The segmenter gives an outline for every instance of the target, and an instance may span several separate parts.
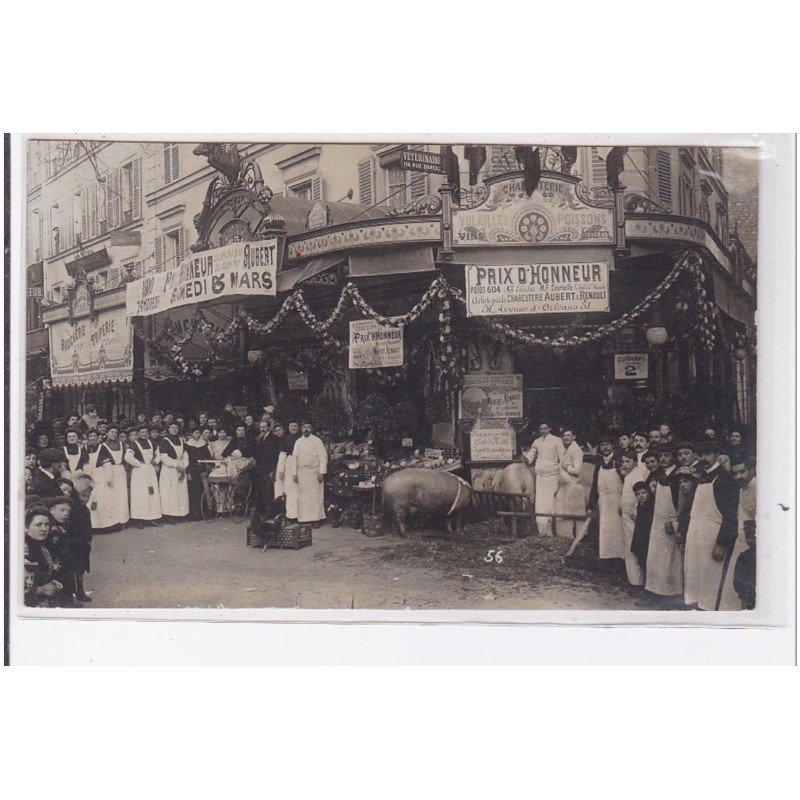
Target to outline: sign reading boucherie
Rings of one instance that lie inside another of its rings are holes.
[[[608,266],[607,262],[581,262],[581,263],[535,264],[500,266],[466,265],[467,316],[481,316],[525,314],[576,313],[608,312],[610,308]]]
[[[278,261],[277,239],[237,243],[191,255],[177,266],[162,272],[148,274],[127,285],[126,305],[128,316],[148,316],[181,306],[234,296],[275,296]]]
[[[349,369],[394,367],[402,366],[404,362],[403,341],[403,328],[383,326],[372,320],[350,321]]]

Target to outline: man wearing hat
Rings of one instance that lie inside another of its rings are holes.
[[[298,513],[298,522],[310,522],[319,528],[325,518],[324,495],[324,481],[327,470],[327,451],[321,439],[313,434],[313,423],[307,419],[301,423],[301,436],[296,442],[293,450],[294,462],[290,479],[297,485],[298,495],[297,501]]]
[[[31,486],[31,493],[43,498],[54,497],[61,494],[57,484],[57,479],[60,475],[62,466],[64,462],[64,453],[60,450],[53,448],[48,448],[41,451],[38,455],[39,466],[34,470]]]
[[[604,559],[621,559],[625,557],[625,545],[620,512],[620,500],[622,489],[622,479],[617,471],[614,451],[615,437],[610,434],[602,434],[598,441],[598,452],[601,458],[595,469],[588,503],[591,513],[597,513],[599,533],[599,558]]]
[[[654,594],[665,597],[676,597],[683,595],[683,584],[684,554],[679,545],[677,534],[677,521],[679,489],[676,473],[675,453],[673,444],[662,444],[657,449],[660,467],[654,501],[653,519],[651,527],[646,561],[647,567],[645,589]]]
[[[684,599],[687,605],[697,606],[701,610],[740,610],[722,603],[722,592],[737,535],[737,517],[739,497],[738,487],[733,479],[720,465],[717,459],[721,447],[715,439],[705,439],[697,445],[700,466],[705,470],[699,478],[692,505],[686,540],[684,568],[685,574]]]

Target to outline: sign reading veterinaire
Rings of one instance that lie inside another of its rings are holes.
[[[607,262],[511,265],[507,266],[466,265],[467,316],[486,316],[499,315],[608,312],[610,308],[608,266]]]
[[[350,321],[349,368],[354,369],[392,367],[402,366],[404,362],[403,333],[403,327],[390,327],[384,326],[372,320]]]
[[[160,273],[151,273],[127,285],[126,303],[128,316],[148,316],[181,306],[234,296],[276,296],[276,276],[278,265],[278,252],[277,239],[263,241],[237,242],[218,248],[194,254],[177,266]]]

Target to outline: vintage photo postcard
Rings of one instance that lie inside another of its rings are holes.
[[[620,144],[440,141],[193,141],[28,136],[20,139],[23,163],[19,381],[13,406],[20,430],[10,453],[15,523],[9,553],[13,612],[24,617],[113,618],[120,615],[231,619],[245,611],[259,619],[598,621],[754,624],[773,588],[770,574],[785,582],[786,558],[763,557],[759,540],[784,536],[778,502],[763,508],[762,466],[772,457],[759,438],[764,410],[760,373],[759,166],[764,151],[755,146],[671,142]]]

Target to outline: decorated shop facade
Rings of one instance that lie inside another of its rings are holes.
[[[255,412],[272,403],[283,418],[309,413],[334,442],[374,429],[388,450],[409,455],[419,450],[461,458],[477,468],[510,461],[542,421],[574,426],[582,440],[603,429],[632,429],[658,418],[686,431],[705,425],[753,424],[755,409],[755,269],[742,249],[726,248],[704,221],[677,216],[620,186],[600,191],[587,188],[555,151],[532,183],[529,169],[515,168],[462,188],[446,182],[440,191],[397,209],[274,197],[253,160],[241,159],[234,171],[214,177],[195,221],[197,235],[190,257],[175,268],[133,280],[121,288],[126,303],[109,316],[112,299],[84,293],[78,275],[67,312],[51,335],[53,382],[74,378],[85,358],[103,367],[103,378],[123,386],[131,407],[176,409],[188,414],[217,409],[226,401]],[[74,361],[76,328],[80,328],[91,349]],[[444,158],[432,158],[418,168],[443,171]]]

